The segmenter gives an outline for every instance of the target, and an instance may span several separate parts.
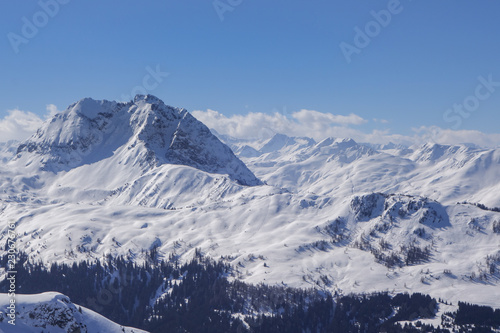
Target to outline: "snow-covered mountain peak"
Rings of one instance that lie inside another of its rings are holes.
[[[336,140],[336,138],[330,137],[324,139],[317,144],[317,147],[321,147],[328,146],[332,145]]]
[[[292,147],[292,151],[304,148],[311,147],[316,143],[313,139],[305,137],[290,137],[283,134],[277,133],[270,139],[265,142],[259,150],[260,154],[264,154],[276,152],[282,150],[289,149],[289,147]]]
[[[325,147],[329,147],[328,149],[332,148],[332,147],[339,150],[345,150],[354,147],[361,147],[357,142],[350,138],[339,138],[329,137],[325,139],[316,144],[315,148],[320,149]]]
[[[284,147],[288,145],[292,139],[292,138],[289,137],[285,135],[277,133],[262,146],[260,150],[263,153],[267,153],[282,149]]]
[[[345,148],[349,148],[358,145],[357,142],[350,138],[339,138],[335,140],[334,143],[340,147]]]
[[[131,115],[132,121],[130,122],[135,123],[139,119],[143,119],[148,118],[152,121],[159,118],[163,118],[171,121],[181,119],[188,113],[186,109],[174,107],[167,105],[160,99],[152,95],[137,95],[132,102],[129,103],[130,107],[129,107],[128,111]]]
[[[138,103],[142,101],[143,102],[153,104],[163,104],[163,101],[157,97],[153,95],[149,94],[145,95],[139,94],[134,97],[134,103]]]
[[[312,151],[313,155],[320,155],[329,156],[327,161],[331,161],[335,160],[342,163],[351,163],[356,160],[365,156],[376,154],[376,151],[364,145],[361,145],[352,139],[348,138],[327,138],[316,145]]]
[[[112,108],[118,104],[124,104],[105,100],[95,100],[91,98],[87,97],[82,99],[75,103],[69,106],[67,110],[62,113],[68,116],[83,116],[92,119],[96,118],[100,115],[108,113]]]
[[[414,149],[414,152],[410,158],[417,162],[429,162],[431,163],[440,161],[444,159],[467,160],[472,157],[472,155],[478,152],[481,152],[481,149],[474,148],[466,145],[445,145],[434,143],[426,143]]]
[[[205,125],[198,121],[184,109],[167,106],[157,97],[150,95],[138,95],[130,103],[122,103],[86,98],[75,103],[43,124],[34,135],[19,146],[14,164],[35,170],[44,170],[56,173],[60,171],[69,171],[84,165],[89,165],[106,160],[113,160],[114,165],[120,164],[133,166],[140,165],[142,172],[167,164],[188,166],[205,172],[224,174],[243,185],[256,185],[261,183],[246,166],[233,153],[230,149],[216,138]]]

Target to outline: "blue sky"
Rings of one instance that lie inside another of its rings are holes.
[[[413,129],[421,126],[460,131],[475,130],[487,133],[500,133],[500,83],[486,88],[482,82],[500,82],[500,19],[500,1],[442,0],[383,0],[304,1],[294,0],[246,0],[94,1],[42,0],[38,1],[2,1],[0,13],[0,90],[0,118],[7,117],[12,109],[29,111],[41,117],[47,113],[46,105],[55,104],[60,110],[83,97],[119,100],[148,87],[147,91],[161,98],[168,104],[192,110],[216,110],[225,117],[255,113],[272,114],[277,111],[290,118],[302,109],[347,116],[353,113],[366,121],[352,124],[331,124],[368,132],[379,130],[392,134],[413,135]],[[356,28],[370,35],[368,45],[356,44]],[[390,21],[378,24],[372,12],[390,13]],[[358,50],[347,58],[340,47],[348,44]],[[454,104],[466,103],[470,111],[453,109]],[[151,71],[160,71],[159,81],[149,76]],[[37,23],[35,34],[24,26]]]

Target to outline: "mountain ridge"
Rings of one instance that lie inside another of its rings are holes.
[[[90,98],[83,99],[71,105],[64,111],[56,115],[42,126],[34,135],[19,146],[15,159],[26,165],[34,165],[42,170],[56,172],[67,171],[86,164],[91,164],[120,153],[119,163],[128,163],[133,156],[122,147],[127,145],[127,150],[136,152],[133,163],[147,163],[141,166],[146,169],[164,164],[173,164],[190,166],[206,172],[227,174],[242,185],[256,186],[261,183],[242,162],[233,155],[232,151],[211,134],[207,127],[198,121],[185,110],[168,106],[155,96],[149,95],[137,95],[132,102],[120,103],[103,100],[97,101]]]
[[[452,203],[470,200],[492,206],[500,206],[500,193],[494,189],[499,187],[500,171],[500,149],[474,147],[466,144],[460,145],[444,145],[429,143],[408,147],[395,144],[384,146],[360,143],[348,138],[327,138],[319,142],[302,140],[279,134],[279,140],[286,143],[266,152],[255,150],[249,155],[242,147],[257,147],[273,142],[273,138],[263,142],[259,141],[255,142],[244,140],[238,142],[234,137],[228,143],[239,157],[243,160],[256,175],[268,184],[289,189],[293,191],[310,191],[317,194],[350,195],[356,192],[370,192],[401,193],[426,196],[436,200]]]

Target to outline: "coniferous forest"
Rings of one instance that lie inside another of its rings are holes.
[[[418,320],[435,317],[439,302],[427,295],[418,294],[400,294],[392,296],[386,293],[341,296],[310,289],[296,289],[283,286],[251,285],[235,280],[230,280],[231,267],[198,254],[192,261],[181,265],[175,261],[155,260],[157,256],[153,249],[148,255],[151,262],[138,265],[120,257],[114,258],[110,256],[100,261],[84,261],[70,265],[53,263],[49,268],[40,262],[32,262],[26,254],[20,253],[17,271],[19,293],[29,294],[50,291],[57,291],[70,297],[72,302],[91,309],[120,324],[144,329],[153,332],[285,332],[290,333],[319,332],[492,332],[500,327],[500,310],[460,302],[457,312],[444,314],[439,328],[423,324]],[[5,280],[0,283],[3,292],[8,287]],[[1,257],[2,268],[6,265],[6,257]],[[400,321],[412,322],[401,326]]]

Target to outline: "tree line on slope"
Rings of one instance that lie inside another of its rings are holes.
[[[231,266],[202,256],[199,251],[192,261],[181,265],[175,261],[158,260],[137,264],[120,257],[106,256],[103,260],[45,265],[41,262],[32,260],[24,253],[19,254],[17,268],[18,293],[38,293],[48,291],[57,291],[69,296],[72,302],[89,308],[122,325],[137,327],[153,332],[288,332],[418,332],[449,332],[448,328],[435,328],[429,325],[399,325],[397,321],[412,321],[435,316],[438,303],[432,297],[420,294],[391,296],[386,293],[359,295],[338,296],[312,289],[297,289],[284,286],[250,285],[237,280],[230,282]],[[472,325],[466,314],[479,310],[462,306],[456,314],[452,314],[455,322],[450,324]],[[0,282],[0,288],[4,291],[8,289],[8,281],[4,280]],[[484,321],[484,327],[495,326],[497,321]],[[0,264],[5,267],[8,258],[0,255]],[[152,250],[149,254],[151,260],[157,256]]]

